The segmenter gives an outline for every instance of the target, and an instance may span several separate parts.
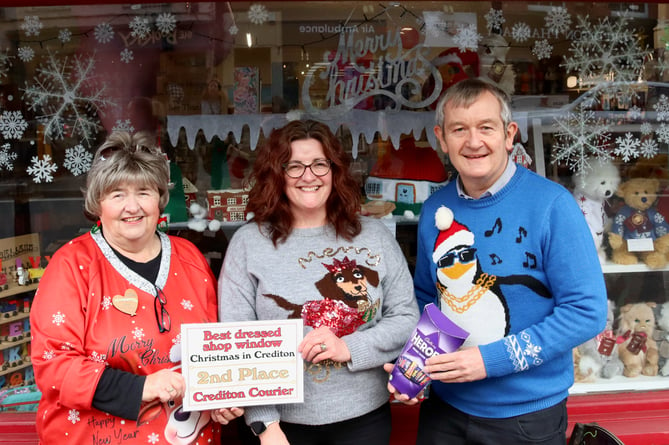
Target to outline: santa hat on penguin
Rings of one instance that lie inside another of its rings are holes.
[[[452,210],[446,206],[442,206],[435,212],[435,226],[441,231],[436,239],[432,258],[435,263],[444,255],[451,250],[460,246],[472,246],[474,243],[474,234],[464,225],[454,220],[454,216]]]

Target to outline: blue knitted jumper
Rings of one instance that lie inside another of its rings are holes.
[[[524,414],[549,407],[566,398],[573,381],[572,348],[599,334],[605,327],[607,306],[606,291],[601,268],[588,226],[575,200],[565,188],[518,165],[514,177],[496,194],[476,201],[458,197],[455,180],[430,197],[423,206],[419,223],[415,287],[420,308],[431,302],[437,304],[447,316],[471,334],[464,347],[479,345],[488,378],[476,382],[446,384],[436,381],[431,383],[431,393],[470,415],[492,418],[504,418]],[[454,225],[449,231],[437,229],[434,215],[442,205],[453,211]]]

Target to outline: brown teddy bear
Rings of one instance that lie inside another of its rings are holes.
[[[611,259],[614,263],[627,265],[638,263],[640,258],[648,267],[655,269],[665,267],[667,260],[665,255],[669,250],[669,224],[655,206],[660,188],[660,180],[653,178],[632,178],[620,184],[615,193],[624,200],[624,204],[617,212],[613,218],[608,240],[612,250]]]
[[[627,377],[636,377],[642,374],[648,376],[656,376],[658,372],[658,362],[659,358],[657,344],[653,337],[655,326],[655,318],[653,309],[657,303],[648,302],[646,303],[636,303],[624,305],[620,309],[620,319],[618,333],[618,354],[624,365],[623,375]]]

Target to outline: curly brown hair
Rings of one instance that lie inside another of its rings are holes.
[[[300,120],[290,122],[283,127],[273,130],[266,142],[259,150],[253,169],[254,184],[249,194],[247,210],[254,214],[253,220],[259,225],[268,224],[271,238],[275,246],[286,239],[292,231],[293,219],[288,198],[285,193],[286,178],[283,165],[291,159],[291,143],[296,140],[315,139],[322,145],[325,157],[331,161],[332,181],[332,191],[326,203],[327,219],[334,228],[337,235],[350,241],[361,232],[361,225],[358,214],[361,203],[361,195],[356,182],[349,170],[350,161],[340,142],[327,125],[313,120]]]

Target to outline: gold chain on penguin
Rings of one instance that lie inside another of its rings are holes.
[[[444,287],[440,282],[436,284],[441,295],[441,299],[455,312],[460,314],[466,311],[480,299],[489,289],[496,282],[496,275],[489,275],[483,272],[474,285],[461,298],[454,295]],[[464,306],[460,306],[458,305],[464,302]]]

